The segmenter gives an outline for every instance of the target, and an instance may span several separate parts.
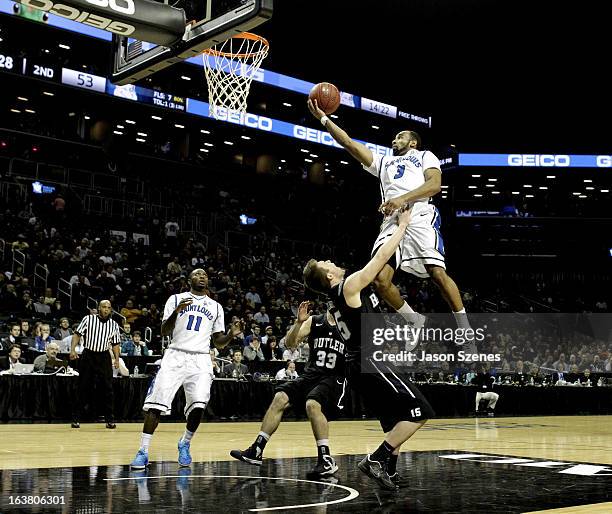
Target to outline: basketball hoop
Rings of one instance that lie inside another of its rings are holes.
[[[252,81],[263,60],[268,55],[269,43],[265,38],[245,31],[208,49],[203,52],[203,60],[209,95],[209,114],[219,120],[220,109],[225,109],[245,114],[247,107],[247,99]]]

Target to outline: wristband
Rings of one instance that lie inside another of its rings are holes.
[[[320,118],[320,121],[323,126],[326,126],[327,122],[331,121],[330,120],[325,114],[324,116]]]

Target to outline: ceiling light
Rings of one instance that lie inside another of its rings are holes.
[[[521,193],[517,191],[512,191],[511,194],[514,195],[518,195]]]
[[[557,177],[553,175],[552,175],[547,175],[546,178],[549,179],[553,179]]]
[[[204,134],[210,134],[210,131],[203,129],[201,129],[200,132]]]
[[[51,52],[47,49],[44,49],[45,54],[46,53],[50,53]]]
[[[21,111],[16,109],[10,109],[11,112],[16,113],[21,113]]]
[[[481,197],[484,195],[480,194],[475,194],[472,196],[477,197]]]
[[[500,192],[498,191],[493,191],[490,193],[495,194],[500,194]]]
[[[122,129],[126,128],[122,125],[118,124],[117,124],[116,127]]]
[[[90,116],[86,115],[84,117],[85,120],[89,120],[91,119]]]
[[[446,189],[450,186],[446,185],[442,185],[441,187],[442,189]]]
[[[154,115],[152,115],[151,118],[157,120],[161,120],[162,118],[158,116]]]
[[[584,179],[584,182],[587,183],[592,183],[592,180],[590,179]]]
[[[114,130],[113,133],[119,135],[123,135],[123,132],[116,130]]]
[[[142,143],[146,142],[146,140],[141,138],[136,138],[137,143],[138,142],[142,142]]]
[[[283,102],[283,104],[281,105],[288,107],[292,107],[292,104],[291,104],[287,102]]]
[[[472,176],[471,174],[472,178],[479,178],[482,176],[479,174],[472,174]]]
[[[534,198],[534,195],[528,194],[524,196],[527,198]]]
[[[571,193],[575,196],[578,196],[582,193],[576,192]]]
[[[311,159],[305,158],[305,162],[307,162],[312,163],[313,161]]]
[[[331,114],[330,117],[336,119],[338,119],[338,116],[334,114]]]
[[[375,125],[370,126],[374,129],[378,130],[380,127]]]
[[[316,154],[310,154],[310,157],[314,158],[318,158],[319,156]]]
[[[340,163],[346,165],[350,164],[346,161],[342,160],[341,160]]]
[[[525,188],[532,188],[533,186],[529,184],[526,184],[522,186]]]
[[[604,193],[608,193],[610,191],[607,189],[601,189],[600,192]]]
[[[310,153],[309,150],[303,149],[304,148],[300,149],[301,152],[306,153]]]
[[[206,142],[205,144],[204,142],[204,145],[210,147],[211,147],[215,146],[211,143]]]
[[[279,162],[286,163],[286,160],[285,159],[281,159],[281,161]]]
[[[36,111],[29,109],[25,109],[25,112],[32,114],[34,114]]]
[[[70,50],[72,48],[68,45],[60,43],[59,45],[58,43],[59,48],[66,49],[66,50]]]
[[[241,138],[245,140],[251,140],[251,137],[249,136],[242,135]]]
[[[467,187],[470,189],[476,189],[477,187],[478,186],[471,185]]]
[[[186,75],[181,75],[181,79],[188,81],[191,81],[191,77],[185,76]]]
[[[184,127],[184,125],[179,124],[175,124],[173,125],[177,128],[179,128],[183,129]]]
[[[142,132],[138,132],[137,135],[144,137],[146,137],[149,135],[147,134]]]
[[[208,153],[209,151],[208,149],[204,148],[200,148],[200,151],[203,152],[204,152]]]
[[[18,96],[17,99],[18,100],[24,101],[28,101],[28,98]]]
[[[50,97],[54,96],[54,93],[49,92],[45,91],[43,91],[43,95],[50,96],[52,96]]]
[[[495,185],[493,184],[487,184],[484,186],[491,188],[495,187]]]
[[[132,120],[126,119],[125,122],[129,124],[136,124],[136,122]]]
[[[594,190],[594,187],[588,186],[590,187],[585,187],[586,190]]]
[[[546,190],[549,188],[546,186],[540,186],[539,189],[542,190]]]
[[[579,198],[587,198],[587,195],[580,195]]]
[[[224,141],[224,144],[232,146],[233,144],[234,146],[234,143],[230,141]]]
[[[495,182],[499,179],[495,178],[488,178],[487,180],[490,182]]]

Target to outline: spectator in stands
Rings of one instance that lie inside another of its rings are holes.
[[[554,385],[561,385],[565,384],[566,380],[565,372],[566,372],[565,366],[563,363],[559,363],[557,367],[557,372],[553,373],[553,377],[552,381]]]
[[[167,268],[167,272],[172,275],[177,275],[181,274],[182,270],[182,268],[179,261],[179,257],[174,257],[172,261],[168,263]]]
[[[45,354],[38,356],[34,361],[34,371],[44,371],[47,366],[50,359],[53,360],[57,359],[58,354],[60,349],[58,344],[54,342],[50,342],[47,346]]]
[[[300,353],[298,347],[294,348],[295,349],[286,348],[283,353],[282,359],[285,361],[295,361],[300,357]]]
[[[285,336],[286,332],[287,332],[283,325],[282,319],[280,316],[276,316],[275,319],[273,327],[273,333],[277,338],[281,338]]]
[[[69,337],[73,334],[73,330],[70,327],[70,323],[67,317],[62,317],[59,321],[59,326],[53,335],[53,339],[59,340],[63,340],[64,338]]]
[[[30,324],[28,320],[21,320],[20,325],[20,333],[21,337],[30,337]]]
[[[14,284],[9,283],[5,286],[4,290],[0,295],[0,312],[7,313],[15,312],[19,312],[22,306],[17,294],[16,289]]]
[[[44,298],[43,296],[43,301],[46,305],[53,306],[56,300],[56,298],[53,294],[53,292],[51,288],[46,288],[45,291]]]
[[[264,348],[264,354],[268,360],[275,361],[282,360],[283,354],[282,350],[279,348],[276,336],[270,336],[267,341],[268,343]]]
[[[176,239],[177,239],[180,228],[179,224],[174,219],[170,219],[165,225],[165,235],[168,242],[171,243],[176,244]]]
[[[132,335],[132,339],[125,341],[122,345],[121,349],[121,353],[130,356],[145,356],[149,354],[149,351],[146,345],[142,339],[140,331],[134,331]]]
[[[589,367],[590,371],[597,372],[602,372],[606,369],[604,365],[601,361],[599,355],[594,355],[592,364]]]
[[[266,308],[265,306],[261,306],[259,310],[254,316],[254,320],[260,325],[266,324],[270,322],[269,316],[266,312]]]
[[[22,306],[20,312],[24,315],[34,315],[35,311],[34,302],[29,291],[24,291],[21,298]]]
[[[261,347],[261,343],[258,337],[253,336],[249,342],[249,343],[244,349],[244,359],[249,362],[254,361],[264,361],[265,357],[262,351]]]
[[[248,371],[248,367],[242,363],[242,351],[236,350],[233,354],[231,364],[225,366],[224,373],[226,377],[233,378],[240,378],[244,376]]]
[[[33,304],[34,310],[36,313],[45,315],[46,316],[51,313],[51,307],[44,302],[44,296],[40,296],[37,301]]]
[[[12,323],[9,327],[9,334],[4,338],[0,341],[0,350],[6,350],[14,345],[19,345],[22,339],[20,327],[19,323]]]
[[[49,324],[41,324],[40,329],[41,335],[35,337],[33,349],[36,351],[45,351],[49,343],[51,343],[54,339],[50,334],[50,328]],[[59,352],[59,345],[58,350]]]
[[[251,309],[257,309],[261,305],[262,301],[260,296],[257,292],[255,286],[251,286],[250,290],[246,293],[245,298],[247,302]]]
[[[259,326],[255,324],[253,324],[251,328],[251,334],[245,337],[244,342],[245,346],[249,345],[252,339],[255,337],[261,340],[260,338],[261,330]]]
[[[261,338],[262,345],[266,346],[268,343],[268,339],[273,336],[273,327],[268,325],[265,329],[264,335]]]
[[[152,303],[148,311],[148,325],[146,326],[157,327],[161,322],[161,313],[156,303]]]
[[[513,383],[521,386],[526,385],[528,379],[524,369],[524,364],[522,360],[517,360],[515,366],[515,371],[514,375],[512,379]]]
[[[123,345],[124,342],[132,340],[131,327],[130,323],[126,322],[123,325],[123,331],[121,334],[121,344]],[[123,354],[123,350],[122,348],[122,352]]]
[[[116,369],[113,365],[113,378],[115,378],[119,376],[125,377],[129,377],[129,371],[123,359],[120,356],[119,361],[119,367],[117,368]],[[111,354],[111,358],[114,358],[114,354],[112,353],[112,349],[108,349]]]
[[[25,363],[25,360],[20,357],[22,352],[21,347],[17,344],[16,344],[9,347],[8,355],[4,357],[0,357],[0,371],[9,370],[13,368],[17,363]]]
[[[558,360],[554,362],[553,363],[553,368],[559,371],[567,372],[569,369],[568,363],[566,361],[565,354],[561,353]]]
[[[290,380],[298,378],[298,374],[295,368],[295,364],[293,361],[289,361],[286,363],[286,367],[278,371],[275,377],[278,380]]]
[[[135,322],[142,314],[142,310],[135,308],[133,300],[129,299],[126,302],[125,306],[121,309],[120,314],[125,317],[127,322],[131,324]]]
[[[219,377],[221,374],[221,369],[217,360],[216,355],[215,349],[214,348],[210,350],[210,355],[213,372],[213,373],[215,377]]]

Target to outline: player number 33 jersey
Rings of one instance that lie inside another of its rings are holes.
[[[163,320],[167,320],[172,314],[176,307],[182,300],[191,299],[192,303],[179,312],[172,335],[171,348],[196,353],[209,353],[212,333],[225,332],[224,313],[222,306],[207,296],[196,296],[189,292],[185,292],[171,296],[167,301],[165,306]]]

